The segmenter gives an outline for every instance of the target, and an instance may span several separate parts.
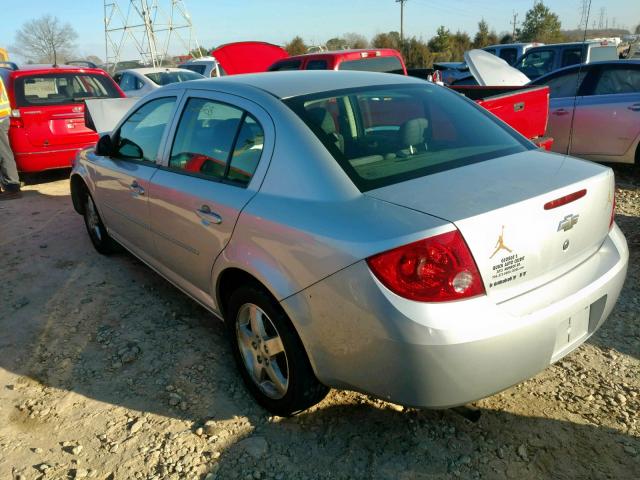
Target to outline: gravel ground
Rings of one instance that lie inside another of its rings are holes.
[[[618,305],[603,328],[583,346],[531,380],[475,404],[482,414],[476,424],[451,411],[424,411],[404,408],[352,392],[333,391],[316,407],[292,419],[272,417],[253,402],[236,373],[220,322],[127,253],[104,258],[93,251],[80,216],[73,213],[66,179],[47,178],[27,188],[24,199],[0,204],[0,261],[3,267],[0,294],[0,479],[66,479],[70,478],[123,479],[335,479],[554,478],[625,479],[640,478],[640,272],[640,188],[627,170],[618,169],[617,220],[628,239],[631,255],[629,274]]]

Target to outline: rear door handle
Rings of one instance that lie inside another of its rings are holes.
[[[636,111],[640,111],[640,103],[635,103],[637,104],[633,104],[626,108],[630,109],[628,110]]]
[[[559,109],[554,111],[553,110],[552,114],[558,116],[563,116],[569,114],[569,111],[568,111],[564,109]]]
[[[209,206],[205,204],[195,211],[201,219],[204,225],[207,226],[211,224],[218,224],[222,223],[222,217],[215,212],[213,212]]]
[[[139,185],[137,181],[133,179],[133,181],[129,187],[132,192],[136,195],[144,195],[145,191],[143,187]]]

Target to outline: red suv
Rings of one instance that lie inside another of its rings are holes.
[[[313,53],[289,57],[279,60],[270,66],[268,71],[300,70],[351,70],[370,71],[390,73],[407,74],[406,68],[400,53],[393,49],[360,49],[358,50],[345,50]]]
[[[95,132],[86,128],[84,122],[84,99],[126,97],[107,73],[99,69],[73,66],[28,65],[20,68],[0,68],[0,73],[8,95],[11,108],[9,138],[19,171],[27,173],[51,169],[71,167],[76,151],[82,148],[95,144],[98,138]]]

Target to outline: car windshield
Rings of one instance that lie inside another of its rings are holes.
[[[182,82],[191,80],[195,80],[205,78],[200,74],[195,72],[189,71],[165,71],[159,72],[145,74],[145,76],[158,85],[162,86],[174,83]]]
[[[84,99],[117,98],[121,96],[112,80],[103,75],[79,73],[56,73],[54,74],[42,74],[23,76],[18,77],[15,82],[15,89],[16,103],[18,107],[56,105],[74,103],[81,103]]]
[[[361,191],[366,191],[438,172],[535,148],[531,143],[494,119],[491,114],[452,91],[426,83],[422,85],[400,85],[359,88],[292,98],[284,101],[307,125],[326,147],[337,162]]]

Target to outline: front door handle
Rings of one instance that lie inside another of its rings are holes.
[[[144,195],[145,191],[143,187],[139,185],[137,181],[133,179],[133,181],[129,187],[132,192],[133,193],[137,195]]]
[[[554,111],[553,110],[552,114],[558,116],[563,116],[569,114],[569,111],[568,111],[564,109],[559,109]]]
[[[627,108],[632,111],[640,111],[640,103],[635,103],[637,104],[633,104],[628,107]]]
[[[218,214],[212,211],[210,207],[206,204],[195,211],[202,220],[204,225],[207,226],[212,223],[214,224],[218,224],[222,223],[222,217]]]

